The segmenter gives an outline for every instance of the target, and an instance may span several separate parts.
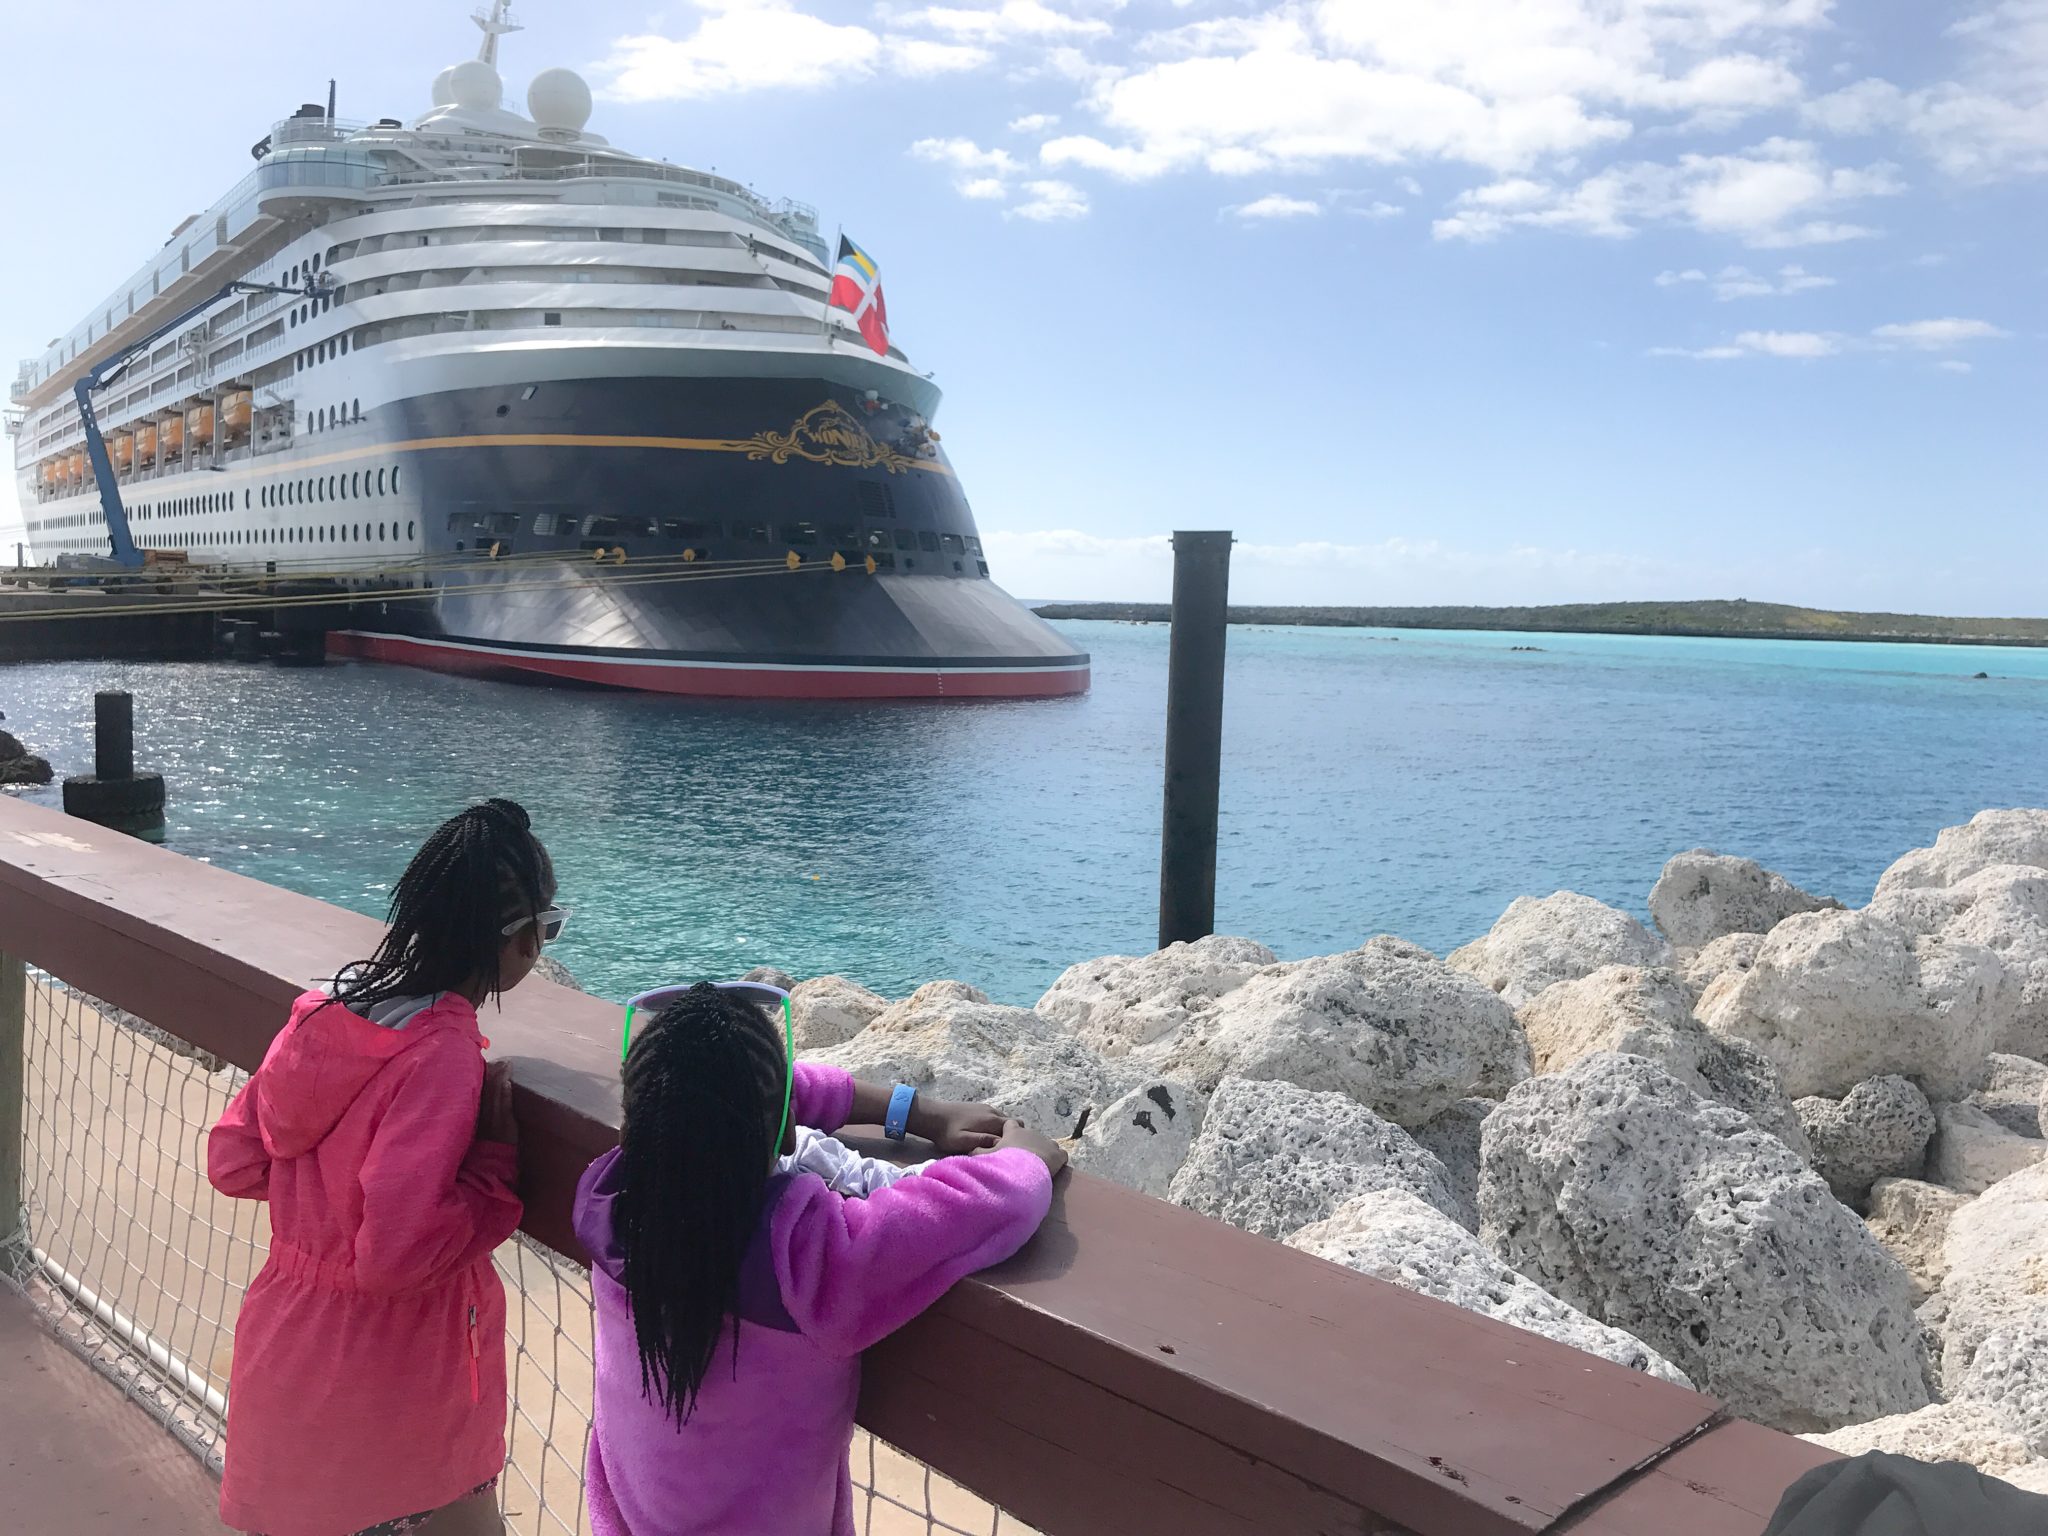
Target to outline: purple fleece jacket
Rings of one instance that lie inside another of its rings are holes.
[[[643,1394],[630,1299],[619,1280],[624,1260],[613,1233],[612,1202],[618,1190],[617,1150],[594,1161],[579,1184],[574,1228],[591,1255],[596,1313],[594,1422],[587,1460],[587,1505],[593,1536],[855,1536],[848,1458],[858,1389],[860,1353],[925,1310],[960,1278],[1009,1257],[1035,1232],[1050,1207],[1051,1179],[1041,1159],[1013,1149],[945,1160],[864,1199],[842,1197],[814,1173],[777,1172],[766,1185],[759,1226],[740,1273],[737,1370],[723,1345],[688,1423],[680,1427]],[[799,1124],[835,1131],[850,1113],[854,1079],[839,1069],[801,1062],[796,1069],[793,1116]]]

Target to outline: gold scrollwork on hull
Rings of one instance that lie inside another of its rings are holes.
[[[767,430],[733,444],[751,459],[783,464],[797,458],[816,463],[857,468],[882,467],[893,474],[940,466],[876,441],[853,414],[837,402],[827,401],[802,414],[787,433]]]

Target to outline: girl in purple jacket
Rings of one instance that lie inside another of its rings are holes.
[[[907,1103],[911,1096],[858,1084],[841,1069],[791,1062],[786,1033],[743,994],[700,984],[679,995],[633,1040],[625,1064],[621,1144],[588,1169],[577,1192],[576,1231],[592,1257],[596,1315],[594,1422],[587,1463],[587,1506],[594,1536],[855,1536],[848,1464],[861,1352],[923,1311],[960,1278],[1013,1255],[1043,1221],[1063,1152],[1047,1138],[982,1106]],[[967,1151],[893,1182],[797,1129],[835,1130],[856,1114],[930,1137],[944,1151]]]

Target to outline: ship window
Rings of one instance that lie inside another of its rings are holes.
[[[764,543],[769,542],[769,531],[766,525],[758,522],[737,522],[732,525],[731,535],[733,539],[745,542]]]
[[[897,529],[894,534],[894,542],[897,549],[905,551],[914,550],[917,546],[917,536],[912,530],[904,529]]]
[[[963,565],[961,561],[956,560],[951,563],[953,568],[956,572],[963,572]]]
[[[560,531],[558,514],[549,512],[535,514],[533,531],[538,536],[554,536]]]
[[[560,326],[562,322],[561,313],[555,311],[543,312],[543,326]]]
[[[967,551],[972,554],[978,556],[982,555],[984,551],[982,543],[978,536],[967,536],[965,540]]]
[[[516,535],[521,531],[522,519],[518,513],[491,513],[486,521],[487,530],[492,536],[505,537]]]
[[[348,494],[352,497],[361,497],[361,473],[352,473],[349,477],[349,490]]]
[[[456,511],[448,514],[446,520],[447,532],[466,534],[472,532],[481,532],[485,526],[482,517],[475,513]]]
[[[345,333],[339,339],[339,350],[342,355],[346,355],[349,349],[349,336]]]
[[[964,553],[964,542],[961,536],[954,534],[947,534],[942,537],[942,547],[945,553],[952,555],[958,555]]]
[[[985,578],[990,575],[990,569],[987,561],[983,560],[977,562],[979,575]]]
[[[387,538],[386,525],[381,522],[377,526],[377,538],[381,541]]]
[[[818,536],[816,526],[808,521],[782,525],[782,540],[792,546],[807,547],[816,545]]]
[[[842,550],[852,550],[859,547],[859,537],[856,528],[844,525],[833,525],[826,530],[826,541],[829,546]]]
[[[880,529],[868,529],[865,535],[865,547],[871,551],[883,551],[889,549],[891,543],[889,531]]]
[[[659,525],[651,519],[598,515],[591,515],[584,519],[582,534],[587,539],[613,539],[625,537],[659,537]]]
[[[699,543],[717,537],[715,525],[698,520],[688,519],[670,519],[663,522],[665,537],[688,543]]]
[[[381,469],[377,472],[376,481],[376,494],[380,496],[385,493],[385,488],[386,472]]]
[[[251,493],[249,489],[245,487],[244,492],[244,509],[246,510],[250,508],[252,504]]]
[[[409,540],[416,537],[415,523],[409,520],[406,526],[407,530],[406,536]]]
[[[393,467],[391,474],[391,489],[394,494],[398,492],[400,485],[401,468]]]
[[[919,548],[928,553],[936,553],[940,547],[938,537],[935,533],[928,531],[923,531],[918,534]]]
[[[351,403],[350,420],[360,421],[361,414],[359,398],[352,398]],[[343,350],[346,351],[345,341]]]
[[[872,559],[878,571],[894,569],[895,565],[895,555],[891,552],[882,551],[871,553],[868,558]]]

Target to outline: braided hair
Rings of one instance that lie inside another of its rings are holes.
[[[758,1227],[764,1188],[780,1148],[774,1145],[788,1065],[783,1038],[761,1009],[701,982],[662,1011],[651,1027],[635,1037],[624,1067],[619,1191],[614,1200],[614,1235],[623,1253],[622,1281],[631,1299],[644,1393],[681,1426],[691,1415],[737,1301],[741,1264]],[[731,1328],[736,1372],[739,1330],[736,1317]]]
[[[372,957],[344,969],[336,983],[336,1000],[357,1013],[394,998],[467,989],[480,983],[486,996],[499,994],[505,923],[542,912],[549,898],[553,871],[545,849],[531,833],[529,814],[513,801],[494,798],[468,807],[439,826],[414,857],[395,887],[389,908],[387,933]]]

